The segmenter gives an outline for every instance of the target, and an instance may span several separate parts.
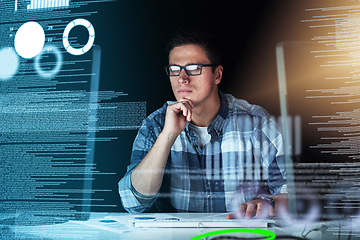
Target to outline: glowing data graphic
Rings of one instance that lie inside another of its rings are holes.
[[[51,8],[64,7],[68,7],[69,5],[70,0],[31,0],[30,4],[27,7],[27,9],[36,9]]]
[[[19,60],[18,56],[13,48],[3,48],[1,49],[0,50],[0,81],[3,80],[7,80],[13,77],[17,71],[19,66]]]
[[[89,51],[93,45],[95,38],[95,31],[93,26],[89,21],[85,19],[80,18],[72,21],[67,25],[63,33],[63,45],[67,52],[68,52],[73,55],[81,55]],[[88,31],[89,37],[87,42],[85,46],[81,48],[75,48],[70,45],[68,37],[70,32],[75,26],[81,26],[85,27]]]
[[[15,49],[16,51],[21,57],[26,58],[32,58],[39,54],[40,52],[43,48],[45,41],[45,35],[44,31],[42,27],[39,23],[32,21],[24,23],[18,30],[17,30],[14,41]]]

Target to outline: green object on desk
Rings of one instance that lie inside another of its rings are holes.
[[[236,228],[234,229],[229,229],[214,231],[202,234],[194,237],[189,240],[198,240],[203,238],[212,236],[216,235],[232,233],[240,233],[238,232],[245,233],[252,233],[262,235],[264,236],[264,238],[254,239],[252,237],[252,240],[272,240],[276,238],[276,234],[268,230],[262,229],[254,229],[240,228]]]

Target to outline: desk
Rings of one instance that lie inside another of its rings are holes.
[[[52,240],[56,239],[76,240],[83,239],[90,240],[95,239],[103,240],[126,239],[137,240],[148,239],[165,240],[169,239],[174,240],[181,240],[190,239],[203,233],[220,230],[215,228],[135,228],[132,221],[134,217],[145,216],[156,216],[156,214],[145,214],[137,215],[125,213],[91,213],[89,221],[69,221],[52,225],[30,226],[2,226],[1,233],[1,239],[21,239]],[[282,227],[272,226],[266,229],[273,232],[278,236],[295,236],[300,237],[305,234],[308,239],[319,239],[323,240],[340,239],[348,239],[349,229],[343,220],[341,223],[331,222],[320,222],[303,225]],[[356,232],[352,230],[350,239],[360,239],[360,232]],[[339,229],[341,234],[340,238],[337,236]],[[280,238],[283,239],[295,239],[293,238]],[[309,231],[313,229],[318,229],[310,232]],[[359,225],[354,228],[359,228]],[[115,219],[117,221],[110,221]]]

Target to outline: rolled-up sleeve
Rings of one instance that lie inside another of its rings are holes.
[[[134,193],[132,186],[131,179],[131,174],[134,169],[142,160],[150,150],[154,144],[158,136],[162,129],[165,113],[163,115],[164,109],[167,109],[165,104],[164,107],[156,111],[143,121],[143,123],[134,141],[132,151],[130,162],[127,168],[127,171],[123,178],[119,181],[118,186],[119,193],[122,204],[125,210],[131,213],[138,213],[145,212],[152,206],[156,199],[158,194],[150,201],[145,204],[140,202]]]
[[[122,204],[125,210],[131,213],[139,213],[144,212],[152,206],[157,197],[157,194],[153,199],[153,200],[148,202],[147,204],[143,204],[139,202],[139,201],[132,190],[131,178],[131,174],[132,170],[128,172],[127,172],[124,177],[120,180],[118,184],[120,197],[121,199]]]

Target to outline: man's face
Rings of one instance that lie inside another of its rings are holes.
[[[171,76],[170,79],[173,92],[177,100],[186,99],[192,101],[195,107],[200,105],[209,102],[218,94],[217,89],[217,85],[220,83],[222,74],[222,67],[220,66],[213,72],[211,67],[203,67],[201,75],[191,76],[187,75],[184,69],[182,69],[179,76]],[[169,65],[174,65],[185,66],[191,64],[211,64],[210,60],[208,59],[204,50],[200,47],[196,45],[192,44],[188,44],[173,48],[170,52],[169,57]]]

